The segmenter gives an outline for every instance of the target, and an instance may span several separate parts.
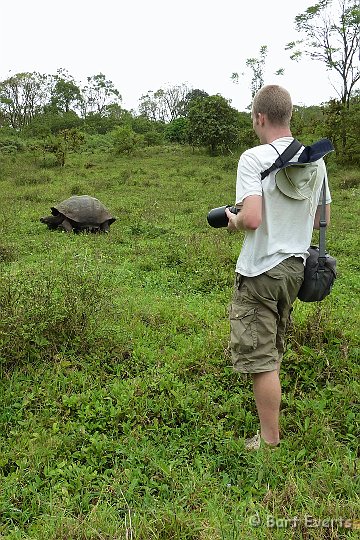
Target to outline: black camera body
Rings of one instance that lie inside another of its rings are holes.
[[[234,214],[236,214],[241,210],[234,206],[226,205],[221,207],[215,208],[209,211],[207,218],[208,224],[212,227],[217,228],[226,227],[228,224],[228,218],[226,214],[225,209],[227,209]]]

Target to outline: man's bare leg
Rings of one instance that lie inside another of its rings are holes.
[[[255,399],[261,427],[261,436],[264,441],[271,445],[277,445],[280,439],[279,432],[279,418],[281,398],[281,389],[278,370],[273,371],[253,374],[253,387]]]

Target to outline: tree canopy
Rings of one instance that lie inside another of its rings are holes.
[[[215,95],[195,100],[190,108],[188,117],[189,121],[189,142],[195,146],[202,146],[207,147],[213,156],[220,151],[228,151],[237,144],[239,128],[238,127],[239,119],[238,112],[229,103],[225,98],[219,95]]]
[[[335,88],[343,105],[349,108],[351,97],[360,78],[360,5],[358,0],[339,0],[335,3],[331,0],[321,0],[316,4],[307,8],[305,12],[296,16],[295,20],[296,30],[302,35],[301,39],[288,44],[287,49],[292,51],[291,59],[298,60],[304,54],[312,59],[323,62],[329,71],[335,72],[341,83],[340,87]]]
[[[186,98],[190,91],[189,87],[185,84],[178,85],[170,86],[164,89],[161,88],[155,91],[149,90],[148,93],[140,98],[140,102],[139,109],[141,114],[152,120],[165,122],[169,122],[185,115],[184,110]]]

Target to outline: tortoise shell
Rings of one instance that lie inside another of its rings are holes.
[[[73,196],[63,201],[51,208],[52,214],[56,216],[60,213],[70,220],[84,227],[89,226],[98,226],[106,222],[112,223],[116,220],[110,213],[108,209],[96,198],[86,195],[79,196]]]

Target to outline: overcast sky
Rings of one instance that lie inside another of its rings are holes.
[[[312,0],[123,0],[14,0],[1,3],[0,60],[0,81],[13,74],[26,71],[54,74],[58,68],[64,68],[80,83],[86,83],[86,77],[102,73],[112,81],[123,97],[123,108],[137,108],[139,98],[148,91],[184,83],[212,94],[219,93],[231,101],[232,105],[239,110],[244,110],[251,100],[250,87],[251,71],[245,66],[246,58],[258,57],[261,45],[268,45],[265,84],[280,84],[289,90],[295,104],[319,104],[336,96],[327,71],[321,63],[309,60],[298,63],[289,60],[289,52],[284,50],[285,44],[299,38],[294,25],[294,17],[316,2]],[[236,86],[231,80],[232,72],[245,73]],[[279,67],[285,68],[285,75],[281,77],[273,75]]]

